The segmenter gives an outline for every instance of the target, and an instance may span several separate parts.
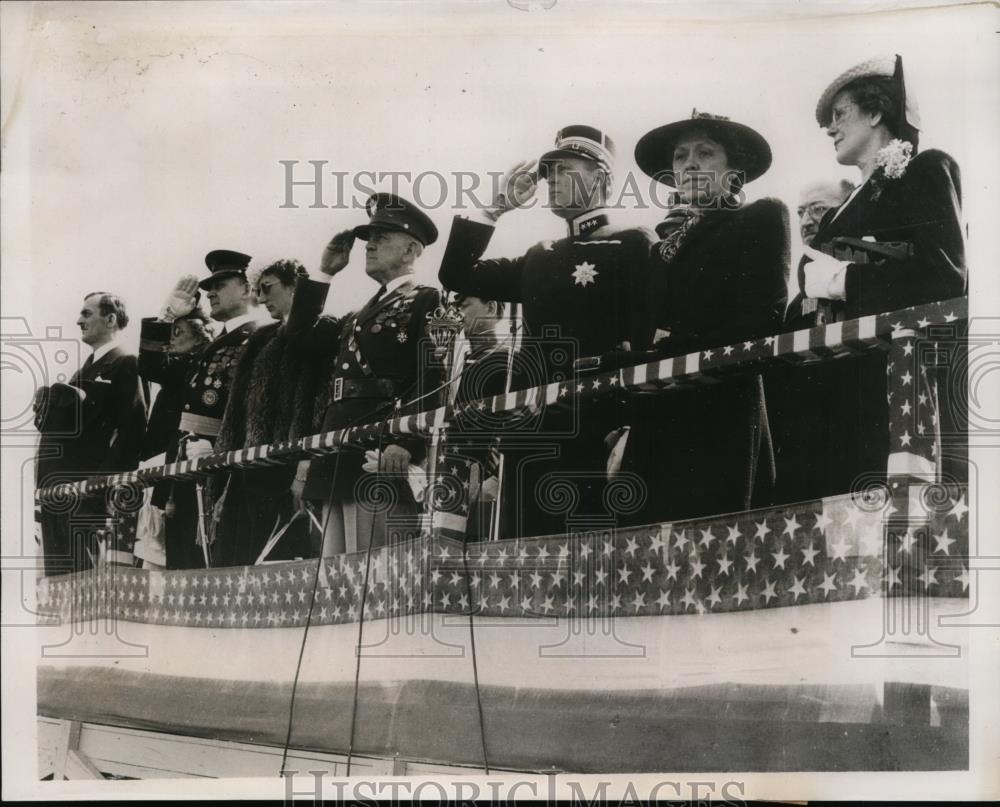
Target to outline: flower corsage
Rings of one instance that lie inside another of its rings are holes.
[[[873,189],[871,199],[877,201],[882,191],[889,181],[896,180],[903,176],[909,163],[912,158],[913,146],[910,142],[897,139],[893,139],[875,154],[875,169],[871,178]]]

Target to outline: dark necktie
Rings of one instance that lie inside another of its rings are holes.
[[[88,355],[84,362],[80,372],[83,376],[90,368],[93,364],[93,353]]]

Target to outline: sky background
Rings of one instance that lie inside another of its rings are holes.
[[[34,768],[34,676],[27,659],[37,655],[30,611],[33,566],[31,394],[58,356],[70,373],[82,357],[75,324],[82,296],[99,288],[123,295],[136,322],[125,331],[125,345],[138,346],[138,318],[156,314],[178,275],[205,272],[204,254],[219,247],[253,254],[256,268],[280,257],[296,257],[313,268],[332,234],[365,221],[362,211],[319,209],[284,209],[283,160],[327,160],[331,171],[490,172],[540,155],[563,125],[585,122],[605,129],[618,142],[618,176],[636,172],[633,145],[650,128],[690,115],[692,106],[752,125],[769,140],[775,157],[771,171],[747,188],[750,199],[776,195],[793,210],[802,184],[854,175],[836,164],[831,142],[813,119],[816,101],[827,84],[847,67],[879,53],[901,53],[923,116],[922,146],[942,148],[957,158],[963,173],[974,327],[1000,335],[998,223],[998,13],[988,5],[872,13],[873,2],[593,2],[558,0],[550,11],[522,12],[499,0],[369,2],[9,3],[0,4],[0,122],[2,126],[0,311],[3,334],[3,498],[4,724],[5,789],[30,786]],[[519,255],[537,240],[562,236],[562,223],[538,207],[502,218],[488,255]],[[971,731],[985,740],[995,698],[996,644],[977,646]],[[967,774],[913,773],[892,780],[886,795],[975,796]],[[351,267],[335,280],[327,310],[341,314],[373,294],[358,245]],[[871,795],[873,777],[808,774],[815,796]],[[997,556],[998,511],[969,490],[983,554]],[[433,283],[453,212],[449,205],[429,212],[443,234],[420,261],[420,279]],[[979,451],[972,488],[997,491],[996,452]],[[773,777],[769,796],[801,798],[800,778]],[[972,769],[992,772],[996,755],[985,742],[972,747]],[[1000,373],[993,372],[975,391],[980,401],[998,400]],[[623,210],[625,222],[654,225],[661,210]],[[977,445],[1000,445],[995,418]],[[983,610],[998,591],[993,579],[979,590]],[[261,780],[251,780],[240,792],[260,796]],[[27,753],[26,765],[10,765],[13,755]],[[7,572],[28,556],[23,575]],[[32,337],[44,343],[18,352]],[[793,222],[793,255],[800,251]]]
[[[297,209],[286,209],[283,160],[298,160],[297,178],[312,178],[311,160],[327,160],[326,171],[348,172],[347,191],[360,171],[438,172],[449,181],[448,199],[430,212],[442,235],[419,262],[418,277],[434,283],[454,209],[456,171],[485,175],[541,154],[564,124],[588,123],[605,129],[618,143],[617,185],[632,171],[647,203],[651,182],[633,164],[634,143],[649,128],[690,115],[692,108],[728,116],[758,129],[773,146],[774,167],[746,189],[749,197],[778,196],[794,211],[800,186],[817,178],[853,177],[855,170],[836,165],[831,141],[813,119],[816,100],[829,81],[852,64],[879,53],[901,53],[924,118],[923,147],[941,147],[957,158],[966,177],[967,217],[974,219],[977,139],[996,135],[968,125],[997,73],[998,59],[986,46],[991,34],[981,8],[792,20],[780,24],[730,17],[723,22],[682,20],[683,6],[666,3],[598,4],[561,0],[549,11],[523,12],[501,2],[325,4],[39,4],[25,16],[30,35],[6,59],[4,122],[7,182],[5,238],[4,315],[27,317],[35,334],[54,325],[73,338],[81,297],[96,288],[122,294],[134,319],[155,314],[179,275],[206,272],[202,257],[216,247],[251,253],[256,268],[286,256],[314,267],[331,234],[366,220],[362,209],[311,209],[312,190],[296,189]],[[540,207],[507,215],[500,223],[489,253],[518,255],[538,240],[563,235],[563,223]],[[374,291],[357,244],[352,264],[331,290],[328,311],[341,314],[363,302]],[[651,226],[663,216],[660,208],[639,208],[631,196],[620,220]],[[438,181],[427,176],[420,186],[425,203],[441,197]],[[334,177],[326,175],[324,203],[341,202]],[[124,342],[135,348],[139,327],[128,327]],[[793,211],[793,253],[799,249]],[[400,192],[415,196],[404,180]]]

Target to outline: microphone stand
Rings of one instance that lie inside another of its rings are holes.
[[[501,506],[503,499],[506,480],[505,467],[505,456],[502,449],[499,453],[497,480],[497,493],[490,519],[489,540],[494,541],[499,540]],[[515,354],[520,350],[522,334],[519,324],[520,303],[513,303],[510,314],[510,329],[514,337],[508,356],[504,390],[507,395],[511,390],[513,379],[513,367]]]

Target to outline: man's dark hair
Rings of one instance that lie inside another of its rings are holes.
[[[129,320],[124,301],[118,296],[112,293],[101,291],[88,293],[84,299],[86,300],[96,296],[100,298],[98,302],[98,308],[101,316],[115,315],[118,328],[123,330],[127,325]]]
[[[469,297],[476,297],[484,303],[494,303],[496,307],[496,315],[499,319],[504,315],[505,309],[505,305],[504,301],[487,299],[470,294],[465,294],[457,293],[454,298],[454,303],[457,307],[461,302]]]

